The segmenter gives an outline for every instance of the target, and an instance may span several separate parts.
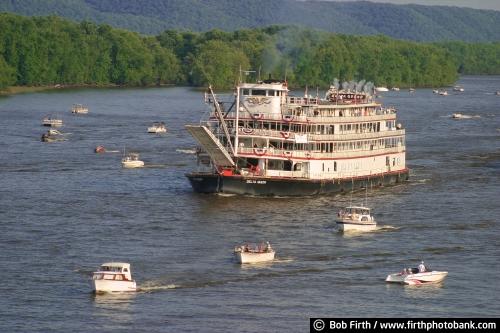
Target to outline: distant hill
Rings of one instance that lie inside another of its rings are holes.
[[[297,25],[338,33],[367,35],[382,34],[395,38],[420,41],[439,41],[450,40],[473,41],[500,41],[500,11],[441,6],[397,5],[362,1],[358,2],[303,1],[289,0],[5,0],[0,2],[0,11],[11,12],[23,15],[59,15],[76,21],[87,20],[97,23],[103,23],[147,34],[156,34],[167,29],[180,29],[198,31],[206,31],[216,28],[228,31],[244,28],[261,27],[274,24]]]

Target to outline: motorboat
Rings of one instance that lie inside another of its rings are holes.
[[[453,91],[462,92],[464,92],[464,88],[460,86],[457,85],[453,87]]]
[[[426,268],[423,262],[416,268],[406,268],[401,272],[388,275],[385,281],[392,283],[398,283],[410,285],[418,285],[430,283],[436,283],[442,281],[446,278],[448,272],[444,271],[433,271]]]
[[[74,114],[87,114],[89,112],[88,107],[85,106],[81,104],[74,104],[71,109],[71,112]]]
[[[495,95],[500,96],[500,91],[496,91]]]
[[[253,263],[257,263],[266,262],[274,260],[275,256],[275,250],[271,246],[269,242],[258,245],[250,245],[246,244],[239,246],[235,247],[234,251],[237,261],[242,264]]]
[[[49,129],[47,133],[50,135],[64,135],[63,133],[57,130],[53,129]]]
[[[125,168],[139,168],[144,166],[144,162],[140,160],[139,159],[139,154],[137,153],[129,153],[129,154],[125,156],[122,160],[122,166]]]
[[[433,91],[434,94],[439,94],[439,90],[435,89]]]
[[[392,87],[392,89],[390,90],[395,91],[400,91],[400,88],[398,87]]]
[[[53,117],[52,116],[48,116],[43,119],[42,124],[43,126],[58,127],[63,125],[63,123],[62,119]]]
[[[350,206],[345,208],[338,212],[336,222],[337,227],[339,231],[371,231],[376,229],[377,224],[374,218],[371,214],[371,209],[366,207],[358,206]]]
[[[409,88],[409,92],[412,93],[416,92],[415,91],[415,89],[413,88]]]
[[[453,119],[462,119],[464,117],[463,114],[459,113],[453,113],[452,116]]]
[[[377,87],[374,89],[378,92],[387,92],[390,90],[386,87],[380,86],[382,87]]]
[[[65,137],[64,139],[64,134],[56,130],[51,129],[46,132],[47,133],[42,134],[41,139],[42,142],[49,142],[66,141]]]
[[[104,146],[100,145],[95,148],[95,153],[104,153],[106,152],[106,148]]]
[[[148,133],[166,133],[167,131],[166,127],[164,122],[154,122],[152,126],[148,127]]]
[[[133,292],[137,291],[136,283],[131,276],[130,263],[114,262],[109,262],[101,265],[98,271],[93,272],[92,279],[92,285],[93,291],[97,293],[110,292]]]
[[[437,93],[442,96],[447,96],[448,94],[449,93],[445,90],[442,90]]]

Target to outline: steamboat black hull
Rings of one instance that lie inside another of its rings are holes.
[[[325,179],[319,180],[252,176],[250,177],[238,175],[223,175],[212,173],[200,173],[196,172],[186,174],[194,190],[200,193],[215,193],[260,196],[309,196],[331,194],[354,191],[363,189],[367,186],[371,188],[394,185],[408,180],[409,176],[409,169],[399,171],[389,172],[382,174],[360,177],[329,180]]]

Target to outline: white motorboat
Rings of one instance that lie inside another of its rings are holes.
[[[387,92],[390,90],[386,87],[380,86],[382,87],[377,87],[374,89],[378,92]]]
[[[139,154],[137,153],[129,153],[129,154],[125,156],[122,160],[122,166],[125,168],[139,168],[144,166],[144,162],[140,160],[139,159]]]
[[[237,261],[242,264],[251,263],[257,263],[266,262],[274,260],[275,254],[275,250],[271,246],[269,242],[266,242],[266,244],[261,244],[257,246],[253,246],[246,244],[236,247],[234,251]]]
[[[42,142],[51,142],[66,141],[66,137],[65,139],[64,134],[59,131],[52,129],[51,129],[46,132],[47,133],[42,134],[41,139]]]
[[[452,116],[453,119],[462,119],[464,117],[463,114],[459,113],[453,113]]]
[[[409,88],[409,92],[412,93],[416,92],[415,91],[415,89],[413,88]]]
[[[418,285],[430,283],[436,283],[441,281],[445,279],[448,273],[449,272],[443,271],[434,271],[428,270],[422,261],[418,268],[406,268],[401,272],[388,275],[385,281],[392,283],[398,283],[410,285]]]
[[[400,88],[398,87],[392,87],[392,89],[390,90],[395,91],[400,91]]]
[[[92,285],[93,291],[97,293],[108,292],[133,292],[137,290],[136,283],[131,276],[130,263],[112,262],[102,264],[98,271],[93,272],[92,281]]]
[[[500,96],[500,91],[496,91],[495,95]]]
[[[345,208],[339,212],[336,220],[336,224],[340,232],[341,231],[371,231],[376,229],[377,224],[374,218],[371,214],[370,208],[358,206],[351,206]]]
[[[433,91],[434,94],[439,94],[439,90],[435,89]]]
[[[62,119],[57,118],[50,116],[48,116],[43,119],[42,124],[44,126],[58,127],[63,125],[63,123]]]
[[[453,87],[453,91],[462,92],[464,92],[464,88],[460,86],[457,85]]]
[[[150,127],[148,127],[148,133],[166,133],[167,131],[166,127],[164,122],[156,122]]]
[[[88,107],[85,106],[81,104],[74,104],[71,109],[71,112],[74,114],[87,114],[89,112]]]
[[[445,90],[442,90],[437,93],[442,96],[447,96],[448,94],[449,93]]]

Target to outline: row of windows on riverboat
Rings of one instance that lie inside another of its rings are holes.
[[[389,138],[359,141],[337,142],[307,143],[299,143],[269,140],[269,149],[278,149],[290,151],[305,151],[324,152],[329,153],[329,152],[352,151],[365,151],[403,146],[405,145],[404,137],[393,137]],[[246,138],[240,140],[239,143],[240,148],[267,148],[265,140],[259,139]]]
[[[286,132],[320,134],[335,134],[336,132],[342,134],[351,134],[360,133],[377,132],[381,132],[381,122],[370,122],[350,124],[325,125],[275,122],[259,121],[239,121],[239,127],[245,129],[273,130]],[[385,122],[386,129],[390,130],[396,127],[395,120],[390,120]]]
[[[286,91],[269,90],[257,89],[242,89],[242,94],[245,96],[281,96],[282,94],[285,95]]]

